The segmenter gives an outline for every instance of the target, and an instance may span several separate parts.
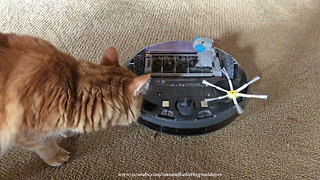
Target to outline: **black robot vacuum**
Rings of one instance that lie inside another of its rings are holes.
[[[194,42],[190,41],[172,41],[160,43],[146,47],[137,53],[125,63],[125,66],[137,75],[151,73],[151,77],[148,91],[144,98],[141,109],[141,117],[137,120],[142,125],[157,132],[173,135],[183,136],[198,135],[208,133],[224,127],[234,120],[239,114],[232,98],[224,98],[230,95],[230,81],[234,89],[241,88],[241,92],[244,94],[249,92],[249,88],[248,79],[243,69],[233,57],[220,49],[215,47],[215,56],[219,61],[208,67],[196,66],[199,59],[198,52],[194,47]],[[247,97],[236,96],[237,106],[243,107]],[[226,72],[219,74],[213,72],[217,65]],[[215,101],[210,101],[210,99],[215,99]],[[228,90],[225,92],[220,89]],[[216,97],[224,97],[220,99]],[[240,87],[247,84],[245,87]],[[212,86],[207,85],[212,83]]]

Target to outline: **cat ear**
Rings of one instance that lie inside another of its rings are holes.
[[[137,77],[130,81],[130,83],[128,85],[128,93],[133,95],[136,96],[138,95],[142,87],[146,87],[145,89],[149,88],[148,87],[148,81],[151,75],[152,74],[144,74],[146,75],[142,75]]]
[[[118,66],[120,67],[117,53],[115,48],[113,47],[109,47],[105,52],[105,53],[102,59],[100,64],[106,66]]]

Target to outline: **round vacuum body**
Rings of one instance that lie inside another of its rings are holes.
[[[204,99],[218,97],[226,93],[201,83],[205,80],[215,85],[223,88],[229,90],[228,80],[222,75],[218,76],[213,73],[214,66],[210,67],[199,67],[196,65],[198,61],[197,52],[194,50],[192,41],[170,41],[149,46],[141,50],[126,62],[125,66],[137,75],[152,73],[147,94],[144,97],[141,109],[141,116],[138,122],[146,127],[158,132],[167,134],[183,136],[196,135],[208,133],[224,127],[237,117],[238,114],[231,99],[228,98],[210,102],[205,101]],[[232,56],[217,48],[215,48],[217,59],[218,57],[221,68],[225,68],[230,78],[235,89],[246,83],[248,79],[244,71],[238,63]],[[246,99],[238,96],[237,100],[240,106],[243,107]],[[249,90],[248,87],[242,91],[247,94]]]

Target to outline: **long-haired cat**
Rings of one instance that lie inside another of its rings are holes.
[[[130,124],[138,119],[143,95],[142,91],[151,75],[137,76],[127,69],[119,65],[118,57],[115,49],[111,47],[106,50],[100,64],[95,64],[88,61],[78,60],[58,50],[52,45],[46,41],[35,37],[0,33],[0,146],[2,155],[10,146],[18,146],[35,152],[48,164],[52,166],[58,166],[69,160],[69,153],[57,145],[56,140],[57,136],[64,135],[71,132],[78,133],[95,131],[112,126]]]

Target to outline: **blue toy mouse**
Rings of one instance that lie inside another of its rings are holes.
[[[218,58],[216,55],[216,53],[215,49],[213,45],[214,44],[214,40],[207,38],[202,38],[196,37],[194,41],[193,46],[197,52],[198,60],[199,60],[196,66],[201,67],[212,67],[212,71],[214,76],[222,76],[221,68],[219,59]],[[214,65],[213,67],[212,65],[212,61]]]

